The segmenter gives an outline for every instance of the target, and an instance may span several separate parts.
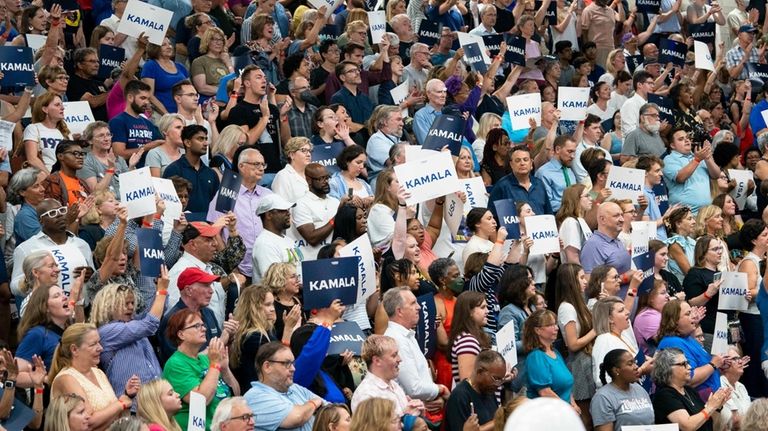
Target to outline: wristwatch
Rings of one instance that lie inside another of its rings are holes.
[[[4,383],[4,387],[8,389],[14,389],[16,384],[17,383],[13,380],[6,380]]]

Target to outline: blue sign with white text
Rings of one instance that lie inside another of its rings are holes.
[[[358,287],[358,256],[328,259],[321,259],[302,262],[302,277],[304,306],[304,310],[327,308],[334,300],[338,299],[345,305],[355,304]]]
[[[0,71],[4,75],[0,85],[4,88],[16,88],[35,85],[35,72],[33,64],[33,51],[30,47],[7,46],[0,46]]]
[[[520,230],[519,219],[516,210],[516,202],[511,199],[502,199],[491,202],[495,209],[499,225],[503,225],[506,229],[508,234],[507,239],[520,239]]]
[[[436,348],[436,307],[433,293],[430,293],[417,297],[417,302],[420,307],[419,321],[416,327],[415,333],[416,339],[425,357],[429,358],[433,358]]]
[[[99,58],[100,64],[97,77],[102,80],[109,78],[113,70],[120,67],[125,59],[125,49],[119,47],[102,44],[99,49]]]
[[[164,248],[162,242],[162,233],[158,230],[145,228],[141,228],[136,231],[140,264],[141,275],[148,277],[159,277],[161,270],[161,266],[164,262]]]
[[[334,355],[338,355],[343,353],[347,350],[351,351],[356,356],[360,356],[362,351],[362,345],[366,337],[356,322],[352,321],[341,321],[333,324],[331,331],[331,335],[330,344],[327,352],[327,356]]]
[[[637,270],[642,272],[643,281],[638,288],[638,295],[650,292],[653,288],[654,280],[654,270],[655,252],[649,251],[645,253],[634,257],[633,261]]]
[[[329,174],[331,174],[340,171],[336,159],[341,152],[345,147],[343,142],[336,141],[330,144],[322,145],[314,145],[312,150],[311,159],[312,163],[317,163],[323,165]]]
[[[242,180],[241,176],[237,173],[229,170],[224,170],[221,181],[215,208],[219,212],[225,213],[233,210],[239,193]]]
[[[677,66],[684,67],[686,55],[688,49],[686,45],[667,38],[661,38],[659,49],[660,54],[659,59],[660,63],[665,66],[669,63]]]
[[[440,114],[433,122],[422,147],[422,149],[441,151],[443,147],[448,147],[452,155],[458,156],[460,152],[465,124],[465,120],[460,116]]]

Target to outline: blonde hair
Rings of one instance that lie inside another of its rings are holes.
[[[137,415],[149,423],[155,423],[162,426],[167,431],[182,431],[174,416],[168,414],[162,406],[160,399],[162,395],[162,388],[165,383],[172,387],[172,386],[166,379],[155,379],[142,385],[137,397]]]
[[[395,6],[401,3],[405,3],[405,1],[403,0],[390,0],[386,5],[386,14],[387,22],[391,22],[392,18],[396,15],[394,15],[394,10]]]
[[[295,265],[289,263],[277,262],[271,264],[268,269],[261,282],[265,286],[271,289],[275,296],[279,295],[285,289],[285,285],[289,278],[289,273],[295,273],[296,269]]]
[[[242,343],[251,335],[257,332],[269,339],[269,331],[272,330],[274,323],[267,320],[263,307],[267,294],[271,293],[270,289],[266,286],[258,285],[251,285],[242,290],[233,314],[235,320],[239,322],[239,326],[234,336],[234,342],[231,347],[230,359],[230,363],[236,367],[240,365],[241,347]]]
[[[387,431],[395,413],[395,404],[393,400],[381,398],[370,398],[361,402],[357,407],[352,417],[352,421],[350,427],[351,431]]]
[[[614,75],[618,72],[613,65],[613,61],[617,55],[623,55],[623,49],[615,49],[609,52],[606,58],[606,62],[605,67],[606,71],[612,75]]]
[[[69,414],[81,403],[85,404],[85,400],[80,396],[76,394],[63,394],[52,399],[45,413],[45,424],[44,431],[69,431]]]
[[[233,147],[239,147],[239,138],[246,134],[239,126],[232,124],[224,128],[219,134],[219,138],[212,144],[211,155],[221,154],[226,155],[230,153]]]
[[[485,140],[489,131],[491,130],[491,125],[493,120],[497,120],[501,123],[501,117],[495,113],[489,112],[485,112],[480,118],[479,122],[478,131],[476,135],[477,138]]]
[[[367,13],[364,9],[360,8],[354,8],[349,11],[348,18],[348,23],[345,29],[346,33],[348,33],[351,31],[368,30],[369,26]]]
[[[199,49],[200,54],[206,54],[208,51],[209,45],[214,36],[217,35],[221,36],[223,40],[223,44],[222,48],[225,53],[226,51],[226,42],[227,38],[224,33],[220,28],[216,27],[209,27],[202,36]]]
[[[699,209],[698,214],[696,218],[696,236],[698,237],[703,235],[707,235],[707,228],[706,224],[709,219],[718,215],[719,214],[723,217],[723,212],[721,208],[717,206],[713,205],[708,205]],[[718,238],[724,238],[724,231],[725,230],[721,229],[715,232],[715,236]]]
[[[97,327],[100,327],[114,320],[115,315],[124,309],[126,301],[132,294],[136,302],[140,296],[131,286],[123,284],[112,283],[105,286],[98,291],[93,299],[91,313],[89,321]]]
[[[88,323],[75,323],[66,328],[62,336],[60,342],[55,351],[53,357],[50,370],[48,375],[49,383],[52,385],[59,373],[65,368],[71,366],[72,362],[72,346],[80,347],[89,333],[98,329],[92,324]]]
[[[298,151],[307,144],[311,152],[313,145],[309,139],[305,137],[292,137],[287,142],[284,147],[284,152],[286,156],[289,160],[291,159],[290,154],[294,153]]]
[[[160,131],[165,138],[165,134],[172,125],[175,120],[181,121],[182,126],[186,125],[184,118],[180,114],[176,113],[167,113],[162,116],[157,122],[157,126]]]
[[[81,225],[94,224],[98,224],[101,219],[101,215],[98,208],[105,202],[111,198],[116,199],[115,193],[114,195],[110,190],[99,190],[92,193],[95,199],[95,203],[92,207],[81,220]]]

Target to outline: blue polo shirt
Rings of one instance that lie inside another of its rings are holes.
[[[644,215],[647,215],[651,221],[656,221],[662,217],[658,203],[653,189],[644,185],[643,192],[648,202],[648,206],[645,211]],[[663,224],[657,227],[657,239],[663,241],[667,239],[666,229],[665,229]]]
[[[620,275],[631,269],[631,257],[629,252],[622,242],[617,238],[612,238],[599,231],[595,231],[589,239],[584,244],[581,251],[581,263],[585,273],[591,273],[594,268],[600,265],[609,265],[616,269]],[[622,294],[626,291],[627,285],[622,285]]]
[[[490,194],[489,202],[493,202],[501,199],[511,199],[516,202],[522,201],[528,203],[537,215],[550,214],[554,214],[552,207],[548,199],[545,185],[541,180],[533,176],[530,177],[531,185],[527,190],[521,185],[514,174],[509,174],[497,182]],[[494,205],[490,205],[492,213],[496,216]]]
[[[337,103],[344,106],[354,122],[360,124],[364,124],[372,115],[374,106],[369,97],[358,89],[357,94],[353,95],[346,87],[342,86],[340,90],[335,93],[331,98],[331,104]]]
[[[170,164],[163,173],[163,178],[169,178],[173,176],[179,176],[191,182],[193,187],[190,192],[189,201],[186,210],[192,213],[186,218],[191,221],[205,221],[210,203],[218,191],[220,183],[217,175],[213,170],[200,161],[200,170],[195,169],[189,162],[184,155],[176,161]]]
[[[685,155],[676,151],[672,151],[663,159],[664,163],[663,174],[669,193],[669,206],[679,203],[691,207],[693,213],[697,213],[699,208],[711,204],[712,200],[710,189],[710,177],[705,163],[700,163],[697,167],[694,172],[683,184],[676,181],[677,174],[694,159],[693,153]]]

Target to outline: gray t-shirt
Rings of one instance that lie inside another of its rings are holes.
[[[163,148],[160,146],[149,151],[147,155],[146,160],[145,166],[150,167],[160,168],[160,175],[162,175],[167,166],[174,162]]]
[[[77,171],[77,177],[85,181],[90,178],[96,177],[97,182],[102,180],[105,176],[107,166],[103,164],[94,156],[92,152],[88,152],[85,158],[82,168]],[[129,171],[128,165],[122,157],[116,157],[115,166],[115,172],[110,182],[109,190],[115,195],[117,200],[120,200],[119,181],[119,174]]]
[[[612,384],[605,385],[598,389],[591,402],[590,409],[594,425],[598,426],[614,422],[613,430],[620,430],[622,426],[633,425],[654,425],[655,417],[652,402],[649,395],[639,384],[634,383],[629,386],[629,392],[624,392]]]
[[[654,155],[661,157],[666,151],[665,145],[661,138],[658,134],[649,134],[638,127],[625,136],[621,154],[627,156]]]

